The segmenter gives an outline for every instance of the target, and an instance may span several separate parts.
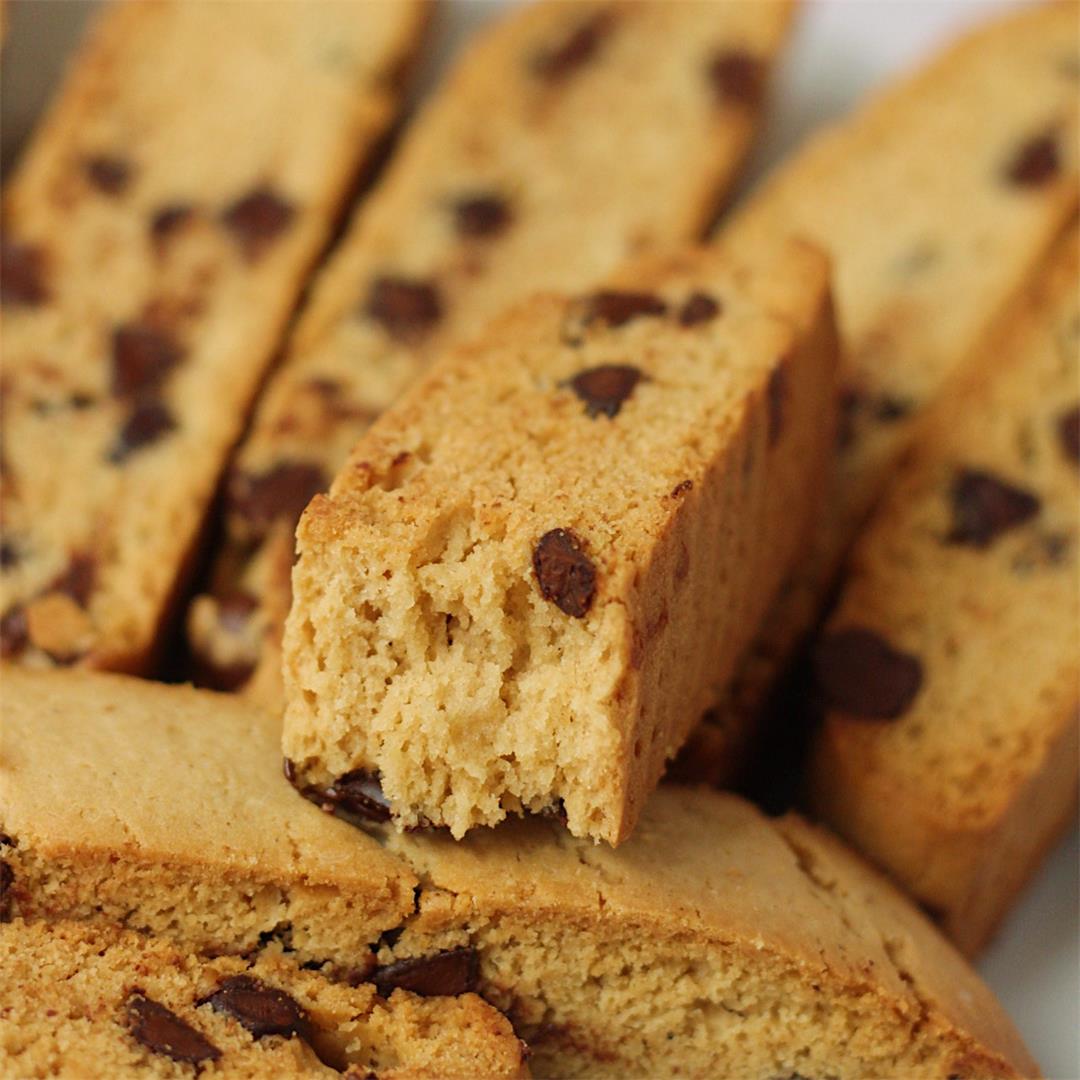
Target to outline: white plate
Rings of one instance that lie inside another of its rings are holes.
[[[792,49],[780,77],[771,121],[749,171],[748,184],[768,169],[822,121],[844,114],[867,89],[881,82],[891,73],[909,68],[954,32],[1016,3],[988,0],[811,0],[805,6]],[[1078,835],[1075,829],[1051,856],[979,966],[1017,1024],[1047,1076],[1059,1080],[1080,1079],[1080,929],[1078,925]],[[13,5],[11,36],[1,65],[3,157],[9,161],[40,103],[47,95],[62,61],[91,5],[77,0],[22,0]],[[437,27],[438,43],[423,84],[428,87],[465,37],[509,0],[445,0]],[[759,0],[716,0],[720,2],[763,2]]]

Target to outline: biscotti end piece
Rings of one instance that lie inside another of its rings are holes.
[[[361,166],[390,127],[402,97],[400,68],[417,46],[425,6],[412,0],[383,4],[208,4],[167,2],[107,5],[5,190],[0,290],[3,304],[3,535],[0,562],[0,654],[37,667],[69,664],[148,673],[190,569],[217,483],[306,277],[328,238]]]
[[[541,296],[501,318],[481,339],[449,356],[360,442],[327,497],[315,497],[300,524],[287,647],[284,751],[305,783],[323,787],[358,769],[379,780],[400,826],[447,825],[456,836],[519,811],[564,813],[572,832],[617,843],[629,835],[643,802],[707,698],[709,683],[730,670],[792,559],[801,550],[830,459],[836,355],[825,262],[817,252],[795,242],[750,262],[722,251],[689,250],[632,267],[604,288],[576,297]]]
[[[291,946],[301,960],[329,960],[344,968],[364,966],[371,941],[413,909],[413,876],[373,841],[298,798],[282,773],[278,719],[226,696],[92,672],[35,672],[4,666],[0,699],[0,826],[6,912],[31,919],[79,919],[123,925],[177,938],[204,952],[241,954],[274,937]]]
[[[266,951],[253,958],[225,957],[201,959],[174,944],[130,931],[65,922],[49,926],[16,920],[0,927],[0,1014],[4,1021],[0,1045],[0,1073],[6,1076],[188,1078],[203,1071],[226,1080],[255,1080],[262,1077],[305,1078],[362,1077],[394,1080],[449,1078],[514,1078],[527,1076],[523,1045],[504,1016],[473,994],[425,999],[399,990],[384,1000],[371,984],[348,985],[303,968],[292,956]]]
[[[1072,227],[1026,297],[1008,312],[920,434],[916,449],[855,550],[838,608],[816,649],[815,668],[822,698],[829,708],[811,770],[815,806],[835,828],[891,873],[933,912],[949,935],[969,954],[983,945],[1076,807],[1080,688],[1080,238]]]

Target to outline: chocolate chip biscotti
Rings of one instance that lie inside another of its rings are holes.
[[[400,70],[417,43],[426,8],[413,0],[390,4],[223,4],[170,2],[117,4],[95,26],[62,91],[6,188],[0,288],[3,305],[3,538],[0,553],[0,651],[35,665],[73,664],[147,672],[221,473],[312,263],[323,248],[357,173],[398,112]]]
[[[180,943],[179,971],[196,970],[184,956],[214,939],[202,930],[223,912],[258,906],[262,895],[234,873],[237,856],[280,835],[278,797],[292,800],[297,821],[314,830],[287,843],[300,866],[326,850],[319,877],[328,920],[340,933],[320,942],[329,952],[319,974],[372,985],[395,1008],[398,990],[422,996],[482,993],[532,1046],[531,1068],[536,1076],[747,1076],[976,1078],[1034,1076],[1039,1072],[999,1005],[957,953],[907,901],[833,841],[793,816],[772,821],[738,798],[700,789],[662,788],[651,797],[633,838],[617,850],[573,838],[557,821],[536,817],[476,831],[458,843],[443,833],[399,833],[386,827],[387,807],[360,775],[310,795],[371,831],[353,828],[303,802],[272,763],[250,770],[239,748],[262,761],[271,755],[264,717],[239,699],[85,672],[4,673],[4,740],[0,762],[0,829],[7,831],[1,882],[14,914],[54,922],[75,918],[100,931],[119,917],[132,929],[153,924]],[[368,946],[352,946],[349,908],[367,905],[365,879],[383,876],[378,860],[392,860],[417,890],[392,928],[370,921]],[[276,944],[236,938],[230,950],[254,953],[202,964],[201,972],[247,974],[283,989],[317,1019],[324,988],[305,998],[277,975]],[[134,984],[227,1052],[244,1033],[175,991],[176,975]],[[127,906],[83,902],[102,881],[96,867],[111,846],[113,874],[129,893]],[[286,949],[299,943],[283,921],[274,935]],[[171,922],[156,917],[164,894],[175,904]],[[26,825],[47,810],[49,837]],[[196,857],[187,838],[196,829],[204,844]],[[47,774],[60,778],[39,791],[33,783]],[[152,834],[154,845],[125,842]],[[9,722],[12,711],[35,724]]]
[[[769,255],[695,249],[630,265],[614,282],[581,296],[540,295],[499,319],[480,339],[448,356],[359,442],[327,496],[316,496],[301,519],[285,648],[285,751],[305,783],[325,786],[359,769],[380,780],[398,826],[447,825],[455,836],[519,812],[559,811],[574,834],[619,843],[629,835],[649,792],[708,699],[712,682],[731,669],[793,559],[801,552],[831,458],[836,351],[824,259],[813,249],[790,243]]]
[[[725,232],[740,243],[765,244],[790,233],[807,237],[832,257],[837,314],[845,356],[842,425],[835,482],[813,555],[800,563],[748,655],[681,764],[692,774],[717,780],[729,777],[771,687],[819,616],[845,551],[880,493],[926,407],[966,360],[994,319],[1023,286],[1078,205],[1078,47],[1075,5],[1047,3],[1010,14],[970,33],[912,76],[890,87],[851,117],[817,137],[765,182]]]
[[[481,34],[407,133],[384,179],[363,206],[312,296],[230,474],[225,504],[226,541],[207,594],[193,603],[187,624],[200,680],[222,689],[241,687],[280,709],[280,639],[288,606],[295,523],[312,494],[325,489],[359,436],[437,354],[477,333],[498,310],[538,289],[583,289],[643,248],[702,237],[742,162],[763,108],[770,68],[786,36],[791,3],[604,2],[525,5]]]
[[[1080,236],[1071,228],[1056,255],[1027,298],[1008,314],[928,425],[852,556],[839,606],[815,652],[816,678],[828,715],[819,739],[812,769],[814,805],[837,829],[888,870],[938,916],[949,935],[969,952],[983,944],[1062,827],[1073,817],[1077,793],[1080,714]]]
[[[477,1080],[527,1076],[523,1046],[504,1016],[473,994],[424,1000],[400,990],[383,1000],[372,983],[351,987],[300,967],[292,957],[265,952],[252,959],[233,957],[200,959],[170,943],[127,931],[64,922],[50,927],[16,920],[0,928],[0,1074],[10,1077],[125,1078],[205,1076],[249,1080],[268,1077],[367,1080]]]

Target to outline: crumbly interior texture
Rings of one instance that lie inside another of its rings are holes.
[[[1080,236],[1070,228],[1044,273],[973,359],[947,403],[920,434],[914,458],[906,464],[853,554],[840,604],[826,631],[823,648],[852,628],[869,631],[906,658],[918,676],[891,719],[860,716],[860,702],[835,700],[820,739],[814,767],[816,803],[829,822],[890,871],[938,914],[949,934],[970,951],[982,944],[1074,809],[1077,789],[1077,712],[1080,699],[1080,334]],[[830,678],[841,697],[852,676],[843,670]]]
[[[915,432],[923,406],[933,402],[1031,275],[1077,207],[1077,72],[1080,68],[1073,5],[1065,3],[1034,6],[994,21],[959,41],[917,74],[896,84],[853,116],[813,140],[754,193],[723,235],[760,246],[789,233],[806,237],[830,254],[845,366],[838,467],[812,555],[800,562],[732,681],[706,719],[711,731],[690,743],[681,763],[684,773],[720,782],[729,781],[770,689],[817,620],[846,551]]]
[[[373,940],[413,910],[414,875],[376,843],[297,796],[282,774],[278,722],[262,711],[242,706],[234,697],[86,672],[36,672],[8,667],[2,672],[0,766],[0,830],[9,840],[0,850],[13,878],[6,901],[12,915],[45,919],[71,918],[118,924],[175,938],[206,953],[245,953],[271,937],[292,948],[300,960],[331,960],[344,967],[362,966]]]
[[[629,835],[643,802],[723,672],[730,670],[807,535],[831,454],[836,352],[823,262],[814,251],[793,243],[755,262],[697,249],[628,268],[612,289],[580,298],[539,297],[504,317],[481,340],[447,357],[358,444],[327,497],[317,496],[301,521],[286,644],[285,752],[307,780],[322,784],[358,768],[378,775],[400,825],[446,824],[455,836],[518,811],[561,805],[572,832],[617,843]],[[603,372],[622,374],[617,392],[588,381]],[[691,321],[684,314],[695,299],[709,317]]]
[[[0,639],[3,654],[34,665],[75,664],[145,672],[155,663],[154,646],[180,590],[221,472],[312,264],[326,243],[359,167],[390,127],[400,96],[395,73],[414,48],[423,20],[422,4],[195,4],[170,2],[112,5],[95,25],[64,87],[5,190],[3,257],[3,554],[0,564]]]
[[[399,990],[383,1000],[369,983],[350,987],[301,968],[292,957],[267,951],[253,959],[229,958],[201,959],[168,942],[127,931],[62,922],[50,927],[16,921],[0,926],[0,958],[5,977],[0,984],[0,1068],[6,1076],[84,1078],[89,1076],[187,1078],[193,1075],[228,1078],[297,1077],[407,1079],[527,1077],[522,1044],[505,1018],[474,994],[423,999]],[[175,1038],[167,1047],[160,1026],[141,1037],[132,1029],[131,1001],[150,1000],[196,1033],[203,1061],[178,1060],[175,1055],[192,1049]],[[251,1023],[267,1019],[259,995],[287,995],[286,1016],[304,1014],[303,1033],[252,1030]],[[207,1000],[237,979],[257,981],[255,1006],[232,1013]]]
[[[266,390],[225,493],[227,541],[216,563],[210,593],[195,599],[187,624],[203,681],[224,688],[237,687],[280,709],[280,640],[288,606],[294,525],[312,493],[326,488],[360,435],[411,384],[434,356],[478,333],[494,314],[536,290],[586,288],[629,257],[661,243],[700,239],[737,173],[764,107],[770,68],[784,42],[792,10],[790,2],[730,4],[638,0],[627,2],[525,4],[481,33],[407,132],[384,178],[362,207],[333,259],[316,284],[278,372]]]
[[[320,812],[292,793],[297,822],[308,809],[322,840],[296,844],[304,863],[323,851],[334,867],[325,878],[327,904],[363,897],[388,862],[417,888],[392,926],[371,927],[363,956],[348,958],[348,977],[404,989],[402,961],[418,962],[430,993],[440,957],[473,958],[453,978],[436,980],[438,993],[478,990],[533,1043],[535,1075],[822,1077],[909,1076],[946,1077],[1034,1076],[1038,1070],[991,993],[932,925],[884,882],[834,843],[795,818],[769,819],[735,796],[665,785],[652,795],[635,836],[616,850],[573,837],[553,819],[518,820],[453,841],[445,832],[405,833],[369,824],[381,841]],[[115,709],[137,701],[141,711],[125,737],[142,749],[106,765],[115,748],[103,745],[77,769],[78,753],[41,732],[61,727],[56,712],[38,708],[34,739],[9,724],[12,697],[25,698],[26,681],[6,681],[0,829],[16,842],[0,848],[9,871],[0,870],[1,898],[18,922],[28,893],[49,888],[50,872],[27,884],[11,859],[41,843],[21,827],[20,806],[50,807],[63,796],[80,815],[67,821],[74,849],[110,837],[117,874],[139,857],[103,824],[115,817],[118,832],[146,836],[160,810],[138,779],[149,772],[181,807],[211,806],[212,796],[185,758],[218,763],[226,791],[244,788],[247,816],[227,797],[218,816],[198,821],[203,863],[191,862],[186,884],[163,872],[160,893],[188,912],[228,902],[198,891],[200,881],[228,878],[233,851],[260,850],[258,837],[277,834],[277,816],[264,810],[277,771],[246,772],[238,748],[248,740],[253,707],[233,698],[233,709],[218,708],[222,696],[188,691],[206,707],[178,712],[176,691],[104,675],[52,674],[50,684],[69,688],[64,711],[84,725],[93,683],[106,688]],[[36,795],[12,784],[9,759],[41,753],[59,780]],[[174,818],[170,832],[141,855],[149,877],[155,858],[180,860],[194,843]],[[100,930],[116,918],[111,911],[84,906],[35,912],[54,924],[74,916]],[[185,950],[208,951],[195,915],[180,919],[171,932]],[[193,744],[173,742],[172,720],[203,738]],[[112,776],[111,809],[106,793],[87,782],[93,772]],[[326,975],[343,974],[341,957],[327,956]],[[220,970],[242,969],[249,961],[229,956]],[[133,889],[129,907],[140,911],[146,896]],[[308,957],[299,950],[286,956],[291,964]]]

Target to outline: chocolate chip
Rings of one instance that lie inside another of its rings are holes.
[[[257,260],[265,251],[291,224],[296,214],[294,207],[267,187],[261,187],[228,206],[222,214],[222,220],[240,246],[245,258],[251,261]]]
[[[970,546],[981,549],[987,547],[1000,535],[1026,522],[1038,514],[1040,507],[1040,499],[1030,492],[1014,486],[986,471],[965,468],[957,471],[950,487],[952,527],[947,537],[948,543]]]
[[[36,245],[19,243],[5,239],[0,242],[0,300],[6,305],[38,306],[49,300],[49,292],[45,283],[46,271],[46,258],[44,249]]]
[[[494,236],[501,232],[510,224],[512,217],[508,203],[498,194],[481,194],[459,198],[454,204],[454,212],[457,231],[462,235],[477,238],[484,238]]]
[[[122,463],[135,452],[157,441],[167,434],[176,429],[176,422],[168,408],[161,402],[154,400],[146,400],[138,403],[127,418],[116,441],[108,453],[108,460],[116,465]]]
[[[113,331],[112,346],[112,368],[111,391],[116,397],[135,396],[157,388],[184,356],[183,349],[165,332],[152,326],[137,322],[120,325]]]
[[[29,631],[25,611],[21,605],[13,605],[0,619],[0,657],[9,658],[14,657],[23,652],[29,641]]]
[[[557,46],[537,53],[532,60],[532,70],[539,76],[550,81],[562,80],[593,59],[613,25],[614,20],[610,11],[599,11],[575,29]]]
[[[367,315],[382,325],[390,336],[401,341],[414,341],[427,333],[442,317],[442,305],[437,289],[432,283],[395,276],[380,276],[373,281],[364,310]]]
[[[106,155],[94,155],[85,159],[84,168],[88,178],[94,186],[107,195],[114,196],[120,195],[127,187],[131,178],[131,168],[124,160]]]
[[[566,383],[585,404],[586,415],[593,419],[602,414],[613,419],[619,413],[622,404],[632,393],[639,381],[644,377],[639,369],[630,365],[603,365],[581,371]]]
[[[813,659],[815,681],[827,707],[861,718],[887,720],[896,719],[908,709],[922,685],[922,666],[918,658],[894,648],[881,636],[873,631],[858,627],[849,627],[828,634],[817,644]]]
[[[175,1061],[194,1064],[217,1060],[221,1057],[221,1052],[204,1036],[166,1007],[138,993],[130,998],[127,1005],[128,1019],[131,1033],[135,1040],[153,1052],[165,1055]]]
[[[0,922],[10,921],[12,909],[12,900],[10,892],[15,879],[14,873],[9,864],[4,861],[0,860]]]
[[[16,546],[10,540],[0,540],[0,569],[6,569],[16,566],[20,560],[20,554]]]
[[[305,1011],[290,995],[251,976],[238,975],[226,979],[214,993],[200,1001],[200,1005],[209,1004],[215,1011],[233,1017],[257,1039],[274,1034],[289,1037],[305,1034],[311,1028]]]
[[[913,411],[913,405],[910,400],[896,397],[886,394],[882,394],[874,401],[874,418],[881,422],[888,423],[897,421],[906,417]]]
[[[702,292],[695,292],[686,301],[680,310],[678,317],[680,324],[685,327],[694,326],[711,320],[721,313],[721,306],[714,298]]]
[[[693,481],[689,479],[685,479],[675,486],[671,493],[671,498],[679,498],[693,489]]]
[[[421,996],[455,996],[474,991],[478,983],[479,968],[477,952],[470,947],[460,947],[430,956],[405,959],[377,969],[372,978],[380,997],[388,997],[396,989],[402,989]]]
[[[1031,187],[1040,186],[1055,177],[1060,169],[1060,155],[1055,137],[1050,134],[1043,134],[1026,141],[1017,151],[1007,167],[1006,174],[1009,181],[1018,186]]]
[[[282,520],[295,523],[313,496],[327,488],[329,480],[318,465],[301,462],[283,462],[260,474],[240,472],[235,475],[230,486],[230,498],[233,511],[245,520],[250,529],[258,536],[263,536],[275,521]]]
[[[619,327],[638,317],[663,317],[667,312],[667,305],[662,299],[651,293],[626,291],[602,290],[593,294],[587,299],[584,317],[586,324],[601,321],[612,327]]]
[[[1057,428],[1063,451],[1067,459],[1074,464],[1080,464],[1080,404],[1067,411],[1059,418]]]
[[[282,766],[282,770],[285,778],[291,785],[295,786],[297,781],[297,773],[295,763],[287,757],[283,757]]]
[[[584,617],[592,603],[596,588],[596,567],[584,552],[580,539],[569,530],[555,529],[544,534],[535,547],[532,562],[542,596],[553,602],[565,613],[576,618]]]
[[[339,809],[367,820],[378,822],[388,821],[391,816],[390,804],[383,793],[377,776],[361,769],[348,772],[340,777],[330,786],[319,793],[321,800],[330,805],[334,809]]]
[[[155,244],[159,246],[163,244],[190,221],[194,214],[194,208],[188,204],[178,203],[163,206],[151,216],[150,231],[151,237]]]
[[[767,386],[768,440],[770,446],[775,445],[782,434],[788,383],[788,375],[786,363],[782,359],[774,368],[770,374]]]
[[[68,566],[48,587],[45,591],[62,593],[68,596],[82,608],[86,607],[92,594],[96,573],[96,560],[90,555],[76,553],[70,557]]]
[[[766,70],[762,60],[743,50],[735,49],[720,53],[712,58],[708,66],[708,75],[720,99],[743,107],[754,108],[763,102],[766,83]]]

